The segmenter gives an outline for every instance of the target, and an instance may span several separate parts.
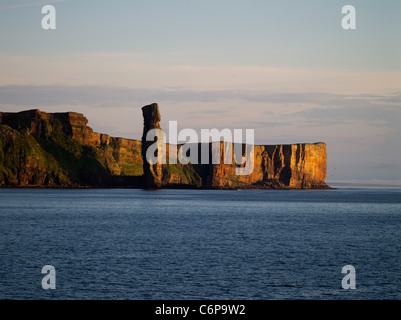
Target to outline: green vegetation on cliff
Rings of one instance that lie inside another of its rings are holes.
[[[4,125],[0,125],[0,184],[11,185],[71,185],[73,184],[66,171],[60,166],[55,158],[44,150],[36,139],[27,133],[22,133],[9,127]]]
[[[52,133],[47,140],[39,140],[42,147],[46,152],[49,155],[55,159],[59,167],[69,174],[67,175],[74,184],[83,185],[100,185],[109,182],[111,178],[111,173],[102,161],[101,155],[99,150],[90,146],[85,146],[65,135],[58,133]]]
[[[194,168],[192,164],[190,163],[186,165],[178,164],[170,164],[167,158],[167,163],[163,165],[163,182],[167,184],[178,184],[183,183],[189,185],[201,185],[201,178]]]
[[[19,113],[0,113],[0,185],[7,186],[59,186],[63,187],[98,186],[137,186],[143,173],[140,149],[136,141],[119,138],[113,138],[105,135],[100,139],[101,135],[94,133],[91,128],[86,126],[87,120],[81,114],[72,113],[73,119],[71,119],[70,113],[52,114],[43,113],[38,110],[32,110]]]

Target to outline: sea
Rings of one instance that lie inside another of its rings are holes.
[[[167,189],[154,191],[136,189],[0,189],[0,299],[5,300],[200,300],[206,299],[227,300],[397,300],[401,298],[401,188],[340,187],[332,190],[190,190]]]

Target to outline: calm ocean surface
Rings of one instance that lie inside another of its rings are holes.
[[[337,190],[307,191],[246,190],[238,191],[196,190],[173,190],[151,191],[128,189],[68,190],[40,189],[0,189],[0,299],[331,299],[401,299],[401,188],[342,188]],[[356,268],[356,289],[342,290],[341,282],[344,276],[341,271],[346,264]],[[56,268],[56,290],[44,290],[41,285],[44,275],[41,271],[46,264]]]

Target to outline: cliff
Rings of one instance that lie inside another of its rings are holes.
[[[88,121],[82,114],[73,112],[59,113],[48,113],[37,110],[29,110],[17,113],[0,113],[0,185],[13,186],[134,186],[140,186],[143,173],[140,141],[113,137],[95,132],[87,125]]]
[[[173,164],[167,156],[165,164],[143,162],[147,150],[155,141],[146,141],[145,137],[150,129],[160,129],[160,113],[157,103],[142,108],[144,123],[142,141],[120,138],[94,132],[88,125],[88,121],[82,114],[73,112],[57,113],[47,113],[36,109],[15,113],[0,113],[0,186],[87,187],[134,187],[167,188],[177,187],[192,188],[271,188],[290,189],[329,188],[325,183],[327,157],[325,143],[278,145],[256,145],[252,157],[254,169],[250,175],[235,175],[236,164],[224,164],[222,160],[220,164]],[[165,145],[167,155],[173,146]],[[207,146],[211,151],[211,143]],[[223,161],[223,151],[220,157]]]
[[[281,145],[255,145],[253,157],[254,164],[252,173],[248,175],[235,175],[236,164],[230,165],[224,164],[216,165],[212,165],[210,181],[211,187],[216,188],[264,188],[293,189],[315,189],[328,188],[325,182],[327,166],[327,159],[326,144],[321,142],[316,143],[305,143]],[[221,156],[221,163],[223,163],[223,153]]]
[[[238,166],[235,161],[234,144],[228,145],[220,141],[220,159],[219,164],[213,164],[210,158],[208,164],[201,164],[202,144],[193,145],[198,151],[197,165],[191,163],[184,165],[179,163],[174,165],[169,163],[169,152],[166,152],[166,165],[157,164],[157,175],[155,167],[146,160],[146,150],[155,141],[145,141],[145,134],[152,128],[156,128],[162,131],[159,124],[161,117],[157,103],[143,107],[144,122],[143,147],[142,153],[144,166],[150,167],[144,174],[147,187],[170,187],[174,185],[183,185],[195,187],[204,187],[216,189],[248,188],[309,189],[316,189],[329,188],[325,182],[326,177],[327,161],[326,144],[321,142],[283,145],[255,145],[250,157],[246,158],[245,145],[239,146],[242,151],[242,156],[252,163],[253,170],[248,175],[236,175],[236,170]],[[231,164],[224,164],[225,152],[231,146]],[[209,151],[210,156],[212,153],[212,146],[210,142],[206,147]],[[177,157],[181,146],[177,146]],[[173,147],[167,145],[167,149]],[[158,151],[164,152],[163,148]]]

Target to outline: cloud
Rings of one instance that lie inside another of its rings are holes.
[[[141,52],[129,54],[114,52],[77,53],[68,51],[54,55],[39,56],[34,53],[28,56],[0,54],[0,85],[49,85],[92,86],[122,87],[126,86],[138,88],[173,90],[175,95],[178,87],[187,90],[192,90],[194,95],[202,91],[214,91],[216,96],[218,90],[248,92],[247,100],[256,102],[262,100],[261,92],[269,93],[271,99],[281,99],[280,93],[315,92],[314,98],[319,99],[317,93],[346,94],[382,94],[400,90],[399,85],[401,78],[400,72],[379,72],[340,70],[312,68],[295,68],[237,65],[198,65],[172,64],[164,59],[165,52]],[[302,97],[298,94],[294,98],[298,99]]]
[[[370,95],[364,94],[356,95],[336,94],[321,92],[303,92],[271,93],[260,91],[236,90],[192,90],[179,88],[175,89],[156,89],[98,86],[32,85],[5,85],[0,87],[0,104],[31,107],[42,106],[55,106],[62,105],[115,108],[120,107],[136,108],[145,104],[154,102],[187,103],[189,108],[193,103],[213,103],[217,104],[223,101],[237,101],[237,106],[255,104],[264,114],[273,115],[272,109],[276,109],[274,113],[291,114],[295,117],[305,115],[312,119],[336,119],[343,120],[348,117],[370,120],[381,119],[390,120],[400,114],[401,108],[401,93],[390,95]],[[217,113],[224,113],[226,112],[213,106]],[[190,112],[203,112],[200,110],[194,110]]]
[[[82,103],[93,105],[103,106],[107,103],[113,101],[130,105],[129,101],[133,99],[144,99],[151,100],[157,97],[164,100],[177,102],[190,101],[217,102],[223,100],[230,100],[237,99],[247,102],[276,104],[274,103],[289,104],[313,104],[323,106],[357,106],[381,104],[390,104],[397,107],[401,107],[401,93],[397,93],[392,95],[365,95],[367,94],[353,95],[337,94],[322,92],[296,92],[272,93],[261,91],[239,90],[191,90],[183,88],[159,89],[135,88],[111,86],[99,86],[39,85],[4,85],[0,87],[0,95],[2,103],[18,104],[42,104],[49,105],[69,102],[73,104]]]

